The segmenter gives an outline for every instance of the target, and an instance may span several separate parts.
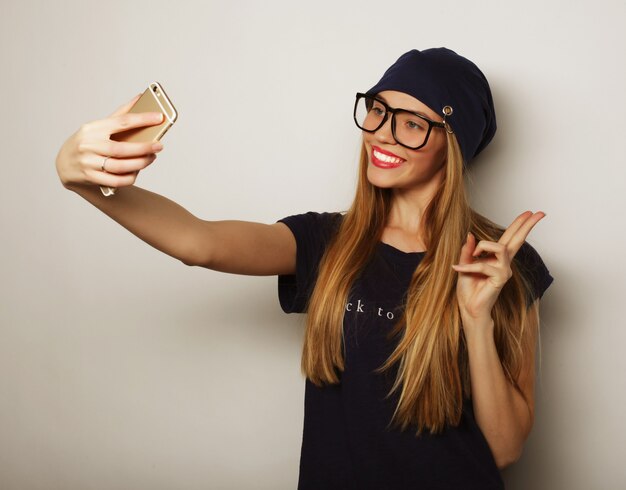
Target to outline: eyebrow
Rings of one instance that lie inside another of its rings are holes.
[[[410,112],[419,114],[429,119],[434,120],[431,116],[421,111],[408,109],[400,108],[403,110]],[[376,93],[375,97],[380,99],[384,101],[384,102],[388,104],[388,101],[382,96]]]

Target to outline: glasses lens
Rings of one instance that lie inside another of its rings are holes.
[[[374,131],[380,127],[385,117],[386,109],[382,103],[373,98],[367,97],[360,97],[356,103],[354,116],[357,126],[362,129],[368,131]]]
[[[408,147],[415,148],[423,145],[429,132],[429,125],[427,121],[411,113],[399,111],[395,115],[395,137],[398,142]]]
[[[422,146],[426,140],[429,132],[429,125],[427,121],[407,111],[397,110],[393,116],[395,120],[395,132],[394,136],[397,142],[411,148],[416,148]],[[364,96],[360,96],[355,106],[354,118],[357,125],[360,129],[371,132],[378,130],[382,125],[387,113],[384,104],[372,97]]]

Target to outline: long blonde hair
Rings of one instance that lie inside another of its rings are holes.
[[[395,325],[391,335],[401,335],[393,353],[376,372],[380,373],[399,363],[396,379],[388,395],[399,391],[398,403],[390,423],[403,430],[410,426],[417,426],[417,436],[426,428],[433,434],[443,431],[446,424],[456,426],[460,422],[463,400],[471,396],[467,346],[463,337],[456,295],[456,272],[449,266],[458,262],[461,249],[470,230],[478,240],[497,241],[505,230],[471,209],[466,197],[461,154],[455,134],[447,134],[447,154],[443,180],[423,214],[426,252],[413,274],[406,297],[402,315]],[[308,303],[301,368],[304,375],[317,386],[340,383],[337,370],[344,370],[343,339],[343,317],[351,285],[372,254],[381,238],[391,205],[391,190],[374,186],[367,179],[368,155],[362,145],[356,195],[339,228],[329,243],[320,263],[317,281]],[[534,347],[530,330],[538,327],[538,317],[532,315],[526,307],[531,285],[514,259],[511,266],[513,275],[502,289],[492,312],[496,347],[506,376],[525,398],[517,382],[523,363]]]

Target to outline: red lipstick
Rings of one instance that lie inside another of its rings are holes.
[[[372,146],[371,157],[372,164],[379,168],[388,169],[396,168],[402,165],[405,160],[398,156],[388,151],[382,149],[376,146]]]

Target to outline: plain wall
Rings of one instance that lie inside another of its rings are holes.
[[[277,278],[238,276],[189,267],[153,249],[60,185],[53,162],[61,145],[83,123],[107,116],[154,80],[160,81],[180,111],[180,119],[163,140],[165,148],[154,164],[141,174],[136,184],[169,197],[206,220],[238,219],[271,223],[292,213],[348,209],[354,191],[360,135],[351,118],[354,93],[372,87],[389,65],[408,49],[447,46],[477,63],[492,85],[498,120],[497,136],[475,163],[467,182],[476,209],[505,227],[526,209],[548,214],[528,236],[556,279],[542,300],[541,372],[536,384],[536,423],[519,462],[503,472],[508,489],[617,489],[626,486],[624,403],[624,279],[626,163],[623,158],[626,41],[623,27],[626,10],[624,1],[556,1],[320,2],[270,1],[28,2],[3,0],[0,4],[0,88],[2,93],[0,208],[2,231],[0,329],[0,489],[295,489],[302,430],[304,382],[299,366],[304,317],[283,314],[277,299]]]

